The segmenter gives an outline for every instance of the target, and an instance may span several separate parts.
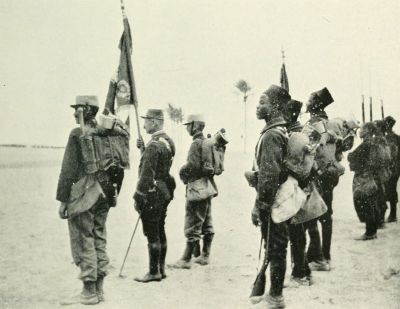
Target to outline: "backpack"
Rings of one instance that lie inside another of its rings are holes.
[[[105,194],[110,206],[116,206],[118,194],[121,188],[124,175],[124,169],[129,168],[129,134],[123,123],[118,123],[111,129],[107,129],[101,126],[97,126],[94,128],[90,128],[80,136],[80,143],[83,161],[86,175],[95,175],[96,178]]]
[[[224,158],[226,147],[226,145],[228,142],[225,137],[225,130],[221,129],[212,137],[208,137],[202,141],[201,148],[201,153],[202,169],[205,174],[214,175],[221,175],[224,170]]]
[[[321,134],[318,132],[319,130],[316,125],[307,123],[303,128],[301,132],[294,132],[290,133],[288,141],[287,151],[285,159],[285,166],[292,172],[301,179],[304,179],[308,177],[314,164],[316,152],[320,142]]]

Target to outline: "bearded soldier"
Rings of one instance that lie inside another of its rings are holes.
[[[135,278],[136,281],[145,283],[153,281],[159,281],[166,278],[165,267],[165,261],[167,250],[167,240],[165,230],[165,222],[168,205],[173,197],[173,192],[175,188],[175,181],[169,172],[172,164],[175,153],[175,146],[173,141],[163,130],[164,116],[162,110],[156,109],[149,109],[144,117],[145,121],[144,126],[146,133],[151,134],[151,139],[145,147],[141,157],[139,168],[139,176],[136,189],[134,196],[136,210],[139,212],[143,227],[143,232],[148,241],[149,267],[148,273],[141,278]],[[143,142],[140,138],[137,142],[138,148],[143,148]]]
[[[265,249],[270,265],[270,278],[271,284],[269,293],[266,299],[269,308],[285,308],[284,299],[282,293],[283,286],[286,269],[286,254],[288,239],[288,227],[287,222],[277,224],[272,221],[271,216],[271,208],[275,198],[276,193],[282,183],[286,182],[287,174],[284,165],[284,159],[286,151],[288,137],[286,131],[285,125],[286,123],[282,115],[282,110],[285,104],[290,100],[290,96],[284,88],[274,85],[272,85],[264,92],[260,98],[256,113],[258,119],[265,120],[266,125],[262,132],[258,143],[256,149],[255,167],[257,180],[256,185],[257,196],[255,205],[252,211],[252,223],[257,226],[261,225],[262,235],[265,242]]]
[[[386,139],[390,147],[392,160],[391,165],[391,177],[387,183],[386,190],[386,197],[390,204],[390,213],[387,222],[397,222],[397,205],[398,201],[397,184],[400,174],[400,136],[393,132],[393,127],[396,121],[392,116],[387,116],[384,120],[386,131]]]
[[[83,282],[83,289],[81,294],[76,297],[62,301],[61,304],[66,305],[75,303],[90,304],[96,304],[100,301],[104,301],[103,288],[103,281],[108,272],[109,259],[106,252],[106,221],[110,207],[115,205],[115,191],[120,192],[123,176],[123,161],[116,165],[110,161],[110,156],[106,159],[102,158],[101,153],[91,152],[93,143],[97,145],[99,149],[104,149],[101,136],[93,137],[92,133],[100,130],[95,119],[98,108],[98,101],[96,96],[77,96],[75,105],[71,105],[75,110],[74,116],[81,127],[75,128],[71,131],[65,151],[57,189],[57,200],[61,202],[59,209],[59,216],[63,219],[68,219],[68,224],[73,258],[76,265],[80,267],[80,278]],[[129,134],[124,130],[120,130],[126,138]],[[99,166],[106,167],[99,171]],[[107,132],[112,134],[113,130]],[[127,166],[130,162],[125,162]],[[92,157],[97,159],[93,161]]]

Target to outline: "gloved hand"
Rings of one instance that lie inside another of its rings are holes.
[[[254,207],[253,208],[251,213],[251,217],[252,223],[256,226],[257,226],[261,225],[260,214],[259,210],[256,206]]]
[[[66,203],[62,202],[61,203],[58,210],[59,217],[62,219],[67,219],[68,217]]]
[[[142,138],[138,138],[136,142],[136,145],[138,149],[143,149],[145,145],[143,140]]]
[[[139,212],[140,213],[142,212],[148,201],[147,202],[147,198],[144,194],[136,192],[135,193],[133,197],[133,198],[135,202],[134,204],[135,210]]]

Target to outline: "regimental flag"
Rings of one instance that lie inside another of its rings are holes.
[[[110,113],[115,114],[125,110],[129,110],[130,105],[138,105],[134,77],[131,58],[132,50],[132,40],[129,22],[123,10],[123,21],[124,29],[119,43],[120,55],[118,70],[115,75],[110,81],[108,92],[105,104],[104,114]]]
[[[288,93],[289,91],[289,84],[287,75],[285,65],[285,63],[282,63],[282,65],[280,75],[280,81],[281,87],[287,90]]]

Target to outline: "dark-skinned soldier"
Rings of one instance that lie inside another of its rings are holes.
[[[287,132],[285,127],[286,123],[281,112],[290,99],[290,94],[283,88],[272,84],[261,96],[256,111],[256,115],[259,120],[264,120],[266,123],[256,147],[255,162],[255,168],[257,180],[255,186],[257,193],[255,205],[252,211],[252,221],[255,226],[261,225],[262,235],[266,245],[265,248],[270,265],[270,289],[266,299],[268,308],[284,308],[285,304],[282,292],[286,268],[286,254],[288,239],[288,225],[286,221],[278,224],[273,222],[271,218],[271,213],[276,193],[281,185],[287,180],[287,174],[284,163],[288,138]]]

